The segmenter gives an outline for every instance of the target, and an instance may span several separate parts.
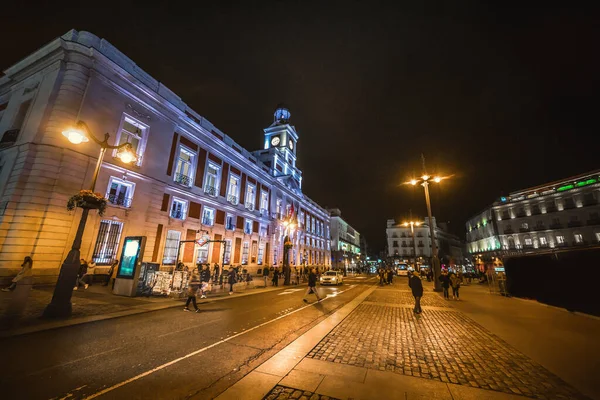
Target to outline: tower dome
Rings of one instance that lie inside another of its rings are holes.
[[[278,104],[276,109],[274,113],[274,123],[277,124],[285,124],[289,123],[290,116],[291,114],[287,106],[282,103]]]

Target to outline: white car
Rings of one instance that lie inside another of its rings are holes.
[[[329,284],[334,285],[339,285],[343,284],[343,277],[342,273],[335,271],[328,271],[321,275],[320,280],[320,284],[323,285]]]
[[[397,271],[397,275],[400,276],[407,276],[409,275],[409,271],[405,269],[398,269]]]

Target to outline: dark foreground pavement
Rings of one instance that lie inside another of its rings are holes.
[[[191,398],[206,399],[213,398],[303,333],[369,287],[364,279],[350,279],[341,287],[322,288],[322,293],[337,294],[320,303],[307,305],[301,301],[305,287],[294,287],[242,297],[233,296],[225,300],[202,304],[200,313],[185,312],[179,307],[1,339],[3,360],[0,369],[0,387],[5,398],[41,399],[76,399],[85,398],[144,399],[151,398],[170,399]]]

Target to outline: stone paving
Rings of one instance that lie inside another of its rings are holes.
[[[452,301],[446,301],[437,294],[426,292],[422,300],[423,314],[416,316],[412,311],[413,298],[405,288],[384,287],[378,289],[314,348],[307,357],[320,360],[374,369],[462,385],[543,399],[561,399],[584,398],[576,390],[457,310],[451,307]]]
[[[283,386],[277,385],[264,397],[264,400],[285,400],[289,399],[310,400],[340,400],[334,398],[306,391],[299,390],[291,388],[287,388]]]

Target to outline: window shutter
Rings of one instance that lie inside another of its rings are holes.
[[[170,195],[165,193],[163,196],[162,204],[161,207],[161,211],[168,211],[169,205],[169,201]]]
[[[225,212],[221,210],[216,210],[216,214],[215,223],[217,224],[224,225],[225,219]]]
[[[253,224],[253,231],[254,233],[258,233],[259,231],[259,223],[256,221],[254,221]]]
[[[200,148],[198,153],[198,157],[196,171],[195,182],[195,186],[202,188],[206,161],[207,156],[207,152],[204,148]]]
[[[224,162],[223,169],[221,176],[220,195],[222,197],[226,197],[227,190],[227,186],[229,173],[229,166],[226,162],[225,164]]]
[[[158,224],[156,233],[155,240],[152,257],[152,262],[156,262],[158,260],[158,256],[160,249],[160,245],[163,227],[163,225],[162,224]]]
[[[190,202],[189,212],[188,215],[190,218],[194,218],[198,219],[200,218],[201,210],[201,205],[198,203],[194,202]]]
[[[244,229],[244,218],[238,215],[236,225],[237,229]]]
[[[240,197],[239,202],[245,206],[245,201],[246,183],[246,174],[242,174],[241,183]]]
[[[221,260],[221,243],[219,242],[214,242],[213,245],[211,261],[213,263],[219,263]],[[223,237],[219,234],[215,234],[214,236],[214,240],[221,240],[222,238]]]
[[[177,146],[178,139],[178,135],[179,134],[175,133],[173,135],[171,151],[170,154],[167,169],[167,176],[171,176],[172,172],[174,159]]]

